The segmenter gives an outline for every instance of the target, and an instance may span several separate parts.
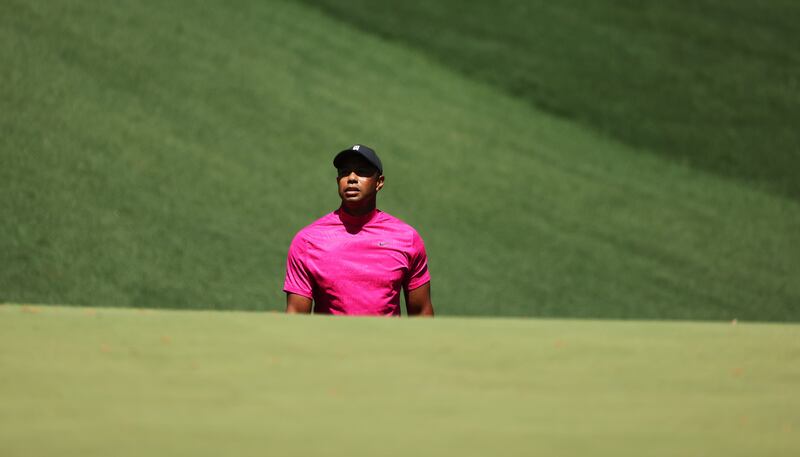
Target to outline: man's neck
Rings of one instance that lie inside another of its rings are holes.
[[[341,205],[341,209],[346,213],[351,216],[358,217],[366,215],[372,212],[376,209],[376,205],[375,201],[370,202],[372,203],[362,205],[355,207],[350,207],[344,204]]]

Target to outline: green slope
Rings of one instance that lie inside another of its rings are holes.
[[[624,141],[716,173],[743,179],[752,185],[800,199],[800,131],[796,127],[800,122],[800,35],[795,30],[800,18],[800,4],[794,1],[772,0],[766,2],[705,0],[655,1],[606,0],[595,2],[576,0],[559,1],[503,0],[488,2],[401,0],[375,2],[367,0],[305,0],[348,23],[407,44],[468,75],[487,82],[548,111],[582,123]]]
[[[545,114],[486,85],[473,82],[407,48],[380,40],[297,3],[241,1],[208,9],[191,3],[5,2],[0,6],[0,159],[0,253],[0,301],[140,306],[281,309],[284,254],[294,231],[336,206],[332,154],[355,141],[372,145],[383,155],[388,177],[379,206],[415,225],[428,243],[435,305],[441,314],[462,314],[780,320],[800,320],[800,205],[632,149]]]
[[[800,347],[797,325],[615,322],[479,319],[400,320],[396,319],[342,319],[246,313],[182,312],[0,306],[0,452],[4,457],[141,455],[424,456],[546,455],[573,456],[791,456],[800,453],[800,368],[795,359]]]

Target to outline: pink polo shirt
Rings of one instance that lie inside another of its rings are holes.
[[[299,231],[292,241],[288,253],[284,291],[314,299],[314,313],[365,315],[400,315],[400,294],[402,286],[411,291],[431,281],[427,266],[427,257],[422,238],[411,226],[379,209],[360,217],[351,216],[340,209],[326,215]]]

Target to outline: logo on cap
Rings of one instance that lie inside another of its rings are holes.
[[[360,149],[360,145],[355,145],[350,149],[357,151]]]

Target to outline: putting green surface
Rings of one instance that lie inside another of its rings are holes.
[[[76,308],[0,305],[0,455],[7,457],[49,455],[262,455],[445,455],[607,455],[611,456],[674,455],[737,456],[800,455],[800,326],[775,324],[441,318],[433,320],[383,319],[342,319],[267,313]]]

